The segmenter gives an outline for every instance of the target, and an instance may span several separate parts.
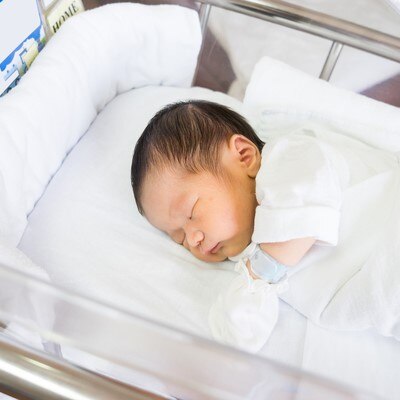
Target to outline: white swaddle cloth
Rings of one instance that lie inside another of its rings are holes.
[[[252,352],[257,352],[264,346],[277,322],[279,311],[279,294],[284,292],[288,287],[286,275],[276,283],[271,283],[263,279],[252,279],[246,266],[246,261],[252,258],[260,247],[255,243],[251,243],[243,252],[230,259],[236,262],[234,269],[239,275],[234,279],[229,287],[219,295],[216,301],[211,307],[209,315],[209,325],[214,338],[222,342],[236,346]]]

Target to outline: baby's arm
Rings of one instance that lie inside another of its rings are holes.
[[[266,253],[275,260],[281,264],[285,266],[295,266],[304,256],[310,249],[317,240],[311,237],[302,238],[294,239],[288,241],[275,243],[262,243],[259,245],[262,251]],[[249,272],[250,276],[254,279],[259,279],[260,277],[253,271],[250,260],[246,261],[246,266]]]
[[[293,239],[288,241],[275,243],[261,243],[260,246],[263,251],[267,253],[276,260],[280,263],[289,266],[295,266],[303,257],[314,244],[316,240],[312,237],[303,238]]]

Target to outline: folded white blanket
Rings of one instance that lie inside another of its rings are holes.
[[[201,40],[198,18],[195,11],[176,6],[145,6],[137,4],[116,4],[95,9],[81,14],[67,21],[39,55],[18,86],[0,100],[0,236],[14,245],[18,244],[26,224],[26,218],[43,192],[52,175],[56,172],[66,155],[85,132],[99,111],[117,94],[133,88],[151,85],[189,86],[194,72]]]

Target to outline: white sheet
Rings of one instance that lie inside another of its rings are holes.
[[[54,282],[118,306],[168,323],[200,335],[210,336],[207,320],[209,309],[221,291],[229,286],[235,276],[230,262],[217,265],[209,265],[195,259],[184,249],[150,226],[136,211],[130,186],[130,163],[134,142],[151,115],[165,103],[186,98],[200,97],[229,104],[240,111],[241,104],[226,96],[201,89],[154,88],[149,87],[120,95],[103,110],[88,132],[69,155],[29,218],[29,225],[19,246],[37,262],[44,266]],[[334,378],[393,399],[400,388],[400,380],[393,379],[397,372],[396,366],[400,359],[398,343],[368,332],[353,334],[328,332],[308,321],[291,307],[282,302],[277,324],[261,354],[282,362]],[[365,360],[360,357],[361,352],[376,365],[380,372],[370,380],[366,380]],[[117,374],[113,366],[93,363],[88,364],[106,373]],[[345,363],[346,374],[341,373]]]
[[[135,142],[149,119],[162,105],[184,98],[205,98],[240,107],[240,103],[225,95],[202,89],[155,88],[150,87],[125,93],[113,100],[97,118],[87,133],[67,158],[29,218],[29,223],[19,247],[37,263],[45,268],[53,282],[119,306],[198,333],[209,334],[206,322],[208,310],[219,290],[227,284],[234,273],[230,271],[215,271],[218,267],[195,260],[183,247],[175,244],[162,233],[154,228],[137,212],[130,184],[130,164]]]

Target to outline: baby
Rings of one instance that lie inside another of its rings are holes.
[[[176,242],[182,245],[196,257],[207,262],[218,262],[229,258],[233,260],[243,259],[252,277],[265,279],[276,284],[285,274],[287,266],[295,266],[316,242],[335,245],[337,241],[341,190],[335,168],[340,166],[341,161],[328,145],[307,134],[295,134],[265,145],[244,118],[227,107],[207,101],[187,101],[166,106],[153,117],[136,144],[131,171],[132,186],[138,209],[152,225],[165,232]]]
[[[399,256],[400,214],[399,201],[400,175],[398,155],[369,145],[327,124],[321,125],[314,120],[287,122],[265,113],[260,116],[259,127],[271,126],[265,145],[242,116],[224,106],[204,101],[188,101],[167,106],[155,115],[144,131],[135,148],[132,165],[132,185],[138,208],[151,224],[165,232],[199,259],[209,262],[218,262],[228,258],[234,261],[237,274],[229,286],[222,290],[210,309],[208,320],[212,334],[216,339],[256,351],[263,346],[275,326],[279,313],[279,298],[319,325],[333,329],[360,330],[375,327],[386,336],[391,335],[399,338]]]

